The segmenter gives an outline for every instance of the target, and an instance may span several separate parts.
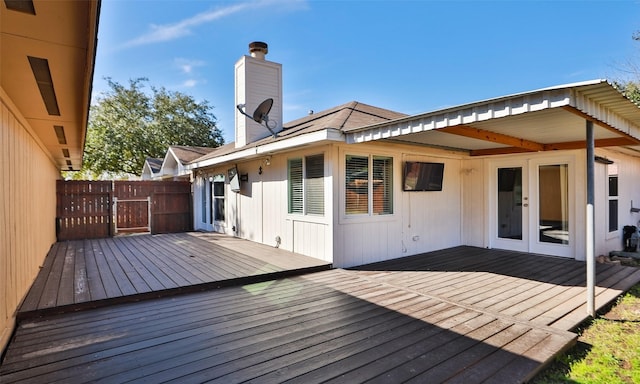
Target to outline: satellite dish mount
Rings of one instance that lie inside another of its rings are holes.
[[[245,116],[250,118],[259,124],[263,124],[270,132],[275,139],[276,133],[274,130],[278,122],[269,119],[268,113],[269,113],[273,105],[273,98],[268,98],[261,103],[256,109],[252,115],[250,115],[244,111],[245,104],[238,104],[237,109]]]

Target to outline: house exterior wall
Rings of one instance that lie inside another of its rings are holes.
[[[480,158],[464,158],[462,162],[460,173],[462,180],[462,199],[463,203],[462,218],[462,243],[469,246],[484,247],[488,246],[487,242],[488,236],[486,222],[487,212],[488,189],[486,185],[487,176],[486,161]]]
[[[60,176],[52,159],[40,141],[3,91],[0,88],[0,155],[2,167],[2,182],[0,186],[0,349],[4,348],[10,337],[15,321],[15,313],[22,300],[27,293],[41,266],[51,246],[56,240],[55,228],[56,200],[56,181]]]
[[[596,155],[604,157],[614,162],[611,166],[596,163],[596,173],[595,177],[596,187],[595,199],[596,203],[595,210],[596,244],[595,255],[607,255],[612,251],[619,251],[623,249],[623,226],[628,225],[640,226],[640,213],[631,212],[631,204],[635,208],[640,207],[640,158],[630,156],[614,150],[598,149]],[[618,230],[609,233],[608,222],[608,167],[613,167],[615,172],[618,176]]]
[[[308,149],[289,152],[271,156],[266,156],[247,161],[199,170],[196,174],[195,182],[194,205],[195,217],[194,228],[218,232],[265,244],[328,261],[333,259],[332,225],[331,198],[333,165],[330,161],[334,147],[329,144]],[[288,159],[320,154],[325,155],[325,212],[324,216],[295,214],[288,214]],[[202,222],[202,192],[207,193],[204,187],[207,178],[216,175],[225,175],[225,224],[214,227]],[[226,172],[235,164],[239,175],[246,175],[248,180],[240,183],[241,188],[239,192],[232,192]]]
[[[209,230],[214,230],[276,247],[279,237],[281,248],[332,262],[337,267],[348,267],[463,245],[499,248],[492,238],[492,215],[495,205],[492,201],[496,164],[524,164],[529,168],[530,198],[535,199],[538,192],[538,165],[569,163],[569,198],[570,245],[563,250],[565,256],[580,260],[585,260],[586,174],[586,151],[574,150],[483,157],[470,157],[462,152],[393,143],[374,142],[363,144],[341,144],[322,145],[270,156],[268,166],[265,157],[237,163],[238,173],[248,175],[239,193],[231,192],[227,179],[225,223],[224,227],[194,227]],[[347,155],[389,157],[393,159],[393,213],[347,215],[345,211],[346,191],[345,172]],[[619,229],[612,233],[606,232],[607,194],[608,179],[603,165],[596,166],[596,251],[601,255],[621,248],[623,225],[636,225],[640,214],[630,212],[631,202],[640,207],[640,190],[637,177],[640,171],[640,160],[614,151],[599,150],[598,154],[614,160],[618,165],[620,182]],[[288,214],[288,159],[306,157],[324,152],[325,168],[325,212],[323,216]],[[402,190],[403,166],[406,161],[445,163],[443,191],[423,192],[406,192]],[[555,254],[544,251],[549,244],[542,242],[532,245],[537,239],[539,229],[537,219],[531,215],[529,252]],[[226,174],[231,165],[205,170],[197,180],[217,174]],[[198,215],[201,196],[196,187],[194,206]]]
[[[461,245],[463,236],[462,227],[462,193],[463,181],[460,174],[464,156],[456,152],[397,144],[380,143],[339,146],[337,161],[339,168],[334,197],[335,204],[333,208],[336,221],[334,232],[334,265],[338,267],[347,267],[411,255]],[[386,215],[345,215],[345,159],[347,155],[360,155],[387,156],[393,158],[393,213]],[[444,171],[443,190],[426,192],[404,192],[402,186],[403,165],[405,161],[440,162],[445,164]]]

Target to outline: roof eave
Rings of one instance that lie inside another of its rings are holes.
[[[269,155],[290,150],[309,145],[316,145],[329,142],[345,142],[345,135],[339,130],[329,128],[286,139],[270,142],[250,148],[244,149],[224,155],[199,161],[197,160],[185,166],[187,171],[228,163],[240,160],[245,160],[269,154]]]

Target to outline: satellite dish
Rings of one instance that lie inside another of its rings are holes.
[[[256,109],[253,114],[253,120],[259,123],[262,123],[262,121],[268,121],[268,114],[270,111],[273,105],[273,99],[271,98],[267,98],[269,99],[264,100]]]
[[[252,116],[248,114],[244,111],[245,105],[243,104],[238,104],[237,109],[244,115],[252,119],[256,122],[260,124],[264,122],[264,126],[270,131],[274,138],[276,137],[276,133],[273,130],[277,124],[275,121],[270,121],[268,115],[273,105],[273,98],[268,98],[259,104]],[[273,122],[272,126],[268,126],[270,122]]]

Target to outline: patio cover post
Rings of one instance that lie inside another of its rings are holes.
[[[594,211],[595,191],[594,182],[595,154],[594,147],[595,149],[593,122],[587,119],[586,124],[586,146],[587,176],[586,180],[587,194],[586,219],[586,266],[587,274],[586,278],[587,284],[587,311],[589,316],[595,317],[595,258],[594,251],[595,247]]]

